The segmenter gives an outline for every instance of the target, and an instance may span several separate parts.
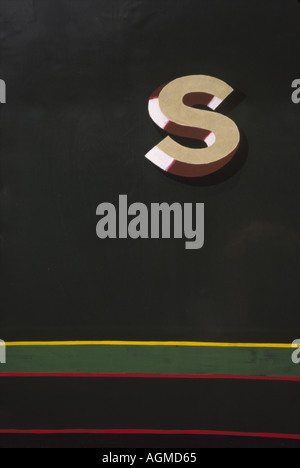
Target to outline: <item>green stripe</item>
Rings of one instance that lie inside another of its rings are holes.
[[[7,347],[7,364],[0,364],[0,372],[10,372],[69,373],[132,373],[177,374],[227,374],[292,377],[300,377],[300,365],[293,364],[291,358],[293,350],[277,348],[268,349],[264,348],[235,348],[158,346],[152,347],[144,346],[21,346],[19,347]]]

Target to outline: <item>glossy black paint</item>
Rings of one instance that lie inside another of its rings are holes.
[[[48,0],[18,2],[24,7],[12,9],[16,3],[3,0],[1,26],[1,77],[7,82],[7,105],[1,107],[1,156],[2,266],[3,278],[1,332],[2,339],[148,339],[290,341],[298,337],[300,297],[298,283],[300,262],[298,201],[299,197],[299,107],[291,103],[291,82],[300,75],[298,55],[299,38],[298,29],[300,11],[298,2],[222,1],[144,1]],[[228,114],[242,129],[243,148],[229,167],[209,178],[193,181],[167,176],[144,159],[144,154],[161,140],[161,133],[152,124],[147,112],[147,97],[162,83],[187,74],[209,74],[223,79],[243,94],[243,98]],[[97,204],[106,201],[117,203],[118,194],[128,194],[130,202],[204,202],[206,210],[205,247],[199,251],[187,252],[182,241],[100,241],[95,234]]]
[[[291,102],[291,82],[300,76],[299,51],[299,1],[220,0],[0,0],[0,77],[7,83],[7,104],[0,106],[1,176],[1,296],[0,337],[5,340],[182,340],[291,342],[300,336],[300,304],[299,131],[300,107]],[[145,425],[150,418],[152,426],[224,429],[299,432],[296,383],[121,381],[101,381],[19,380],[1,380],[1,428],[41,425],[98,426],[102,416],[108,426]],[[230,165],[210,178],[193,181],[168,176],[145,160],[144,155],[162,139],[162,133],[153,125],[147,111],[147,99],[160,84],[188,74],[207,74],[223,79],[239,91],[240,100],[222,110],[241,127],[242,148]],[[205,202],[205,247],[199,251],[186,251],[182,241],[100,241],[96,236],[96,206],[105,201],[117,203],[119,194],[128,194],[129,202]],[[115,446],[121,438],[68,437],[54,438],[0,436],[0,446],[36,445]],[[299,446],[297,442],[205,438],[175,439],[167,444],[216,445]],[[150,408],[141,401],[142,414],[134,410],[121,418],[131,397],[134,406],[141,386]],[[123,438],[121,444],[165,444],[165,438]],[[205,393],[208,405],[197,403]],[[73,408],[78,408],[77,420]]]

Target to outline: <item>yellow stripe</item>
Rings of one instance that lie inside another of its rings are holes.
[[[277,343],[231,343],[197,342],[183,342],[171,341],[167,342],[151,341],[39,341],[35,342],[7,342],[5,346],[96,346],[100,345],[105,346],[171,346],[194,347],[225,347],[248,348],[296,348],[297,346],[291,344]]]

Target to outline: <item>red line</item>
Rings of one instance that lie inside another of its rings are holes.
[[[79,378],[143,378],[182,379],[216,379],[239,380],[252,380],[275,381],[300,381],[300,377],[271,376],[240,375],[224,375],[220,374],[208,375],[179,374],[148,374],[120,373],[116,374],[102,373],[0,373],[0,377],[21,377],[25,378],[30,377],[56,377]]]
[[[29,430],[9,429],[1,429],[0,434],[33,434],[37,435],[56,434],[102,434],[129,435],[133,434],[158,435],[197,435],[220,436],[249,437],[285,439],[291,439],[300,440],[300,435],[294,434],[266,433],[242,432],[221,431],[201,430],[172,430],[124,429],[75,429],[53,430],[41,430],[33,429]]]

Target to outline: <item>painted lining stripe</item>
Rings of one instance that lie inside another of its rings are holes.
[[[69,434],[104,434],[127,435],[138,435],[136,434],[144,435],[188,435],[221,436],[241,437],[260,438],[288,439],[295,440],[300,440],[300,435],[296,434],[263,433],[249,432],[216,431],[210,430],[163,430],[141,429],[73,429],[51,430],[30,429],[26,430],[12,429],[1,429],[0,434],[25,434],[30,435]]]
[[[296,345],[281,343],[233,343],[211,342],[195,342],[173,341],[31,341],[22,341],[18,342],[6,342],[5,346],[166,346],[199,347],[223,347],[246,348],[295,348],[300,347],[300,344],[296,346]]]

